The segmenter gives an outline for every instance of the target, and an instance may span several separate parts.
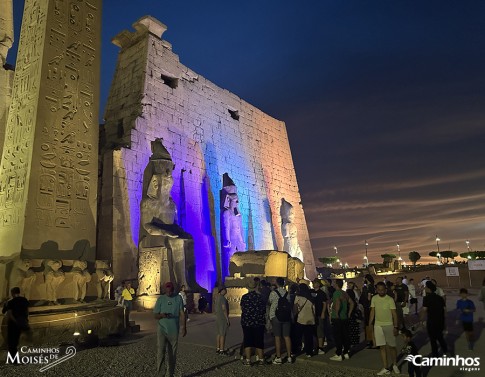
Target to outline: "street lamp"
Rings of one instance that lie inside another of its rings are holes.
[[[470,245],[469,247],[470,242],[471,241],[467,240],[464,242],[466,243],[468,252],[470,252]]]
[[[436,237],[436,241],[438,254],[440,253],[439,246],[440,237],[439,239],[437,235]]]
[[[368,262],[368,245],[369,245],[367,241],[365,239],[365,258]]]
[[[338,254],[338,250],[337,246],[334,246],[335,253]]]
[[[403,261],[402,260],[400,252],[400,245],[401,244],[397,243],[398,259],[399,261]]]

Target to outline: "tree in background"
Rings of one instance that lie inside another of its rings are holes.
[[[472,251],[470,252],[461,253],[460,256],[461,257],[467,259],[485,259],[485,251]],[[467,257],[471,256],[470,257],[470,258]]]
[[[393,260],[396,258],[396,255],[392,254],[389,254],[385,253],[387,254],[382,254],[381,256],[383,259],[383,263],[385,268],[391,267],[392,265]]]
[[[430,256],[438,258],[438,260],[441,258],[446,258],[445,264],[449,263],[449,260],[450,258],[454,260],[454,258],[458,256],[458,253],[450,250],[443,250],[445,251],[440,251],[440,257],[438,257],[437,253],[439,252],[433,251],[429,253]]]
[[[332,256],[328,257],[321,257],[317,259],[324,265],[337,263],[337,261],[339,258],[335,256]]]
[[[413,263],[413,267],[416,267],[416,264],[417,262],[421,257],[420,253],[416,251],[411,251],[409,254],[409,260]]]

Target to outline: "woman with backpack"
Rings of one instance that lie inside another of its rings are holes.
[[[296,319],[296,329],[297,333],[300,337],[303,336],[304,342],[304,352],[308,358],[312,357],[314,352],[314,338],[313,340],[315,321],[315,308],[311,294],[310,288],[305,284],[299,284],[299,291],[295,299],[294,307],[294,311]]]

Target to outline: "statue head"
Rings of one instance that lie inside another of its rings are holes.
[[[17,268],[23,271],[27,271],[30,267],[31,269],[31,263],[30,259],[23,259],[19,258],[15,260],[14,265]]]
[[[291,223],[294,221],[295,215],[293,206],[283,198],[282,197],[282,202],[281,206],[280,211],[281,218],[283,223]]]
[[[87,262],[82,260],[75,260],[73,263],[73,268],[78,268],[82,270],[85,270],[87,267]]]
[[[172,189],[173,183],[172,171],[171,167],[167,166],[165,171],[153,174],[150,180],[147,190],[147,196],[153,199],[157,199],[164,195],[168,197],[170,196],[170,190]]]
[[[109,266],[107,261],[101,260],[96,260],[95,263],[95,268],[98,269],[109,269]]]
[[[45,260],[44,259],[43,264],[46,270],[58,271],[62,266],[63,265],[61,260]]]

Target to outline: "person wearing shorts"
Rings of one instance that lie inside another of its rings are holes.
[[[228,302],[225,296],[227,294],[227,290],[225,286],[219,286],[218,289],[218,294],[215,301],[215,306],[214,310],[216,315],[216,329],[217,333],[216,337],[217,347],[216,353],[218,354],[227,356],[229,353],[225,348],[225,341],[228,329],[230,325],[229,314],[229,307]]]
[[[243,365],[247,366],[251,366],[251,357],[252,349],[256,348],[256,360],[259,365],[264,365],[264,334],[266,318],[265,319],[266,309],[266,305],[263,299],[257,290],[259,284],[252,279],[248,284],[248,293],[242,296],[240,304],[241,308],[241,327],[242,325],[244,339],[243,339],[245,359],[243,361]]]
[[[398,320],[396,312],[396,305],[394,299],[386,294],[387,289],[385,283],[381,282],[376,284],[377,295],[373,296],[371,302],[371,307],[369,323],[374,323],[374,329],[375,345],[380,347],[381,359],[384,366],[376,375],[387,375],[391,373],[391,368],[396,374],[400,373],[397,363],[396,336],[398,335]]]
[[[276,316],[276,311],[280,297],[285,297],[290,303],[290,296],[284,287],[285,283],[284,279],[279,276],[276,280],[277,288],[270,293],[268,302],[270,306],[269,315],[275,339],[276,355],[273,364],[282,364],[281,351],[281,338],[285,339],[284,340],[288,356],[288,362],[293,363],[293,358],[291,354],[291,318],[290,321],[281,322]]]

